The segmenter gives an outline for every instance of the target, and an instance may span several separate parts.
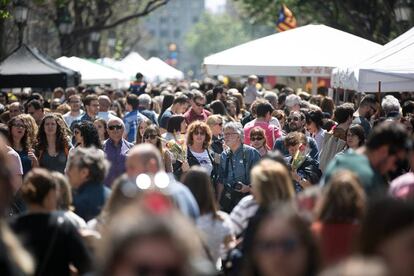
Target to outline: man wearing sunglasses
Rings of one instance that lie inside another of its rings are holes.
[[[189,124],[194,121],[198,120],[204,122],[206,122],[207,119],[211,114],[208,110],[204,109],[204,107],[206,103],[206,99],[204,95],[199,91],[194,89],[192,101],[190,99],[191,107],[184,115],[187,124]]]
[[[123,135],[125,127],[123,121],[119,118],[115,117],[108,120],[108,126],[107,126],[109,138],[103,143],[103,149],[106,155],[106,159],[110,161],[111,163],[108,174],[104,181],[104,184],[109,187],[111,186],[113,181],[119,176],[125,172],[125,166],[126,156],[129,151],[129,149],[133,147],[133,144],[124,139]]]
[[[306,121],[305,116],[302,112],[298,111],[292,111],[287,118],[287,122],[288,132],[292,132],[297,131],[304,133],[306,133],[305,128]],[[306,136],[307,142],[310,150],[309,154],[311,158],[315,160],[319,160],[319,151],[315,139],[309,136]],[[277,139],[274,144],[273,149],[278,151],[282,153],[286,157],[290,156],[288,150],[285,146],[285,136],[284,136]]]

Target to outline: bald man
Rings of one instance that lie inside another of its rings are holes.
[[[138,175],[143,174],[154,175],[159,172],[164,172],[163,161],[159,150],[151,144],[140,144],[133,147],[128,153],[126,163],[126,173],[131,181],[135,181]],[[165,191],[171,196],[179,209],[186,215],[194,219],[196,219],[199,215],[199,209],[196,201],[190,190],[184,185],[176,180],[172,174],[168,174],[170,182]]]
[[[117,116],[116,116],[110,112],[109,111],[110,108],[112,103],[109,97],[105,95],[102,95],[98,97],[99,107],[99,111],[98,116],[99,118],[103,118],[107,123],[109,119],[113,118],[117,118]]]

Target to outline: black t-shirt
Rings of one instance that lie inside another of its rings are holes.
[[[20,239],[25,248],[31,253],[35,260],[36,264],[36,271],[35,275],[70,275],[69,264],[72,264],[81,274],[90,271],[92,262],[90,254],[77,230],[67,219],[55,213],[33,213],[20,216],[11,221],[11,228]]]

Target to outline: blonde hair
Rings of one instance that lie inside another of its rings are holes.
[[[219,122],[223,122],[223,117],[220,115],[214,114],[216,115],[210,115],[207,119],[206,124],[210,127],[211,127],[219,123]]]
[[[295,195],[291,178],[289,173],[286,167],[280,163],[269,159],[264,159],[257,164],[252,170],[251,173],[253,192],[257,201],[261,205],[267,206],[276,201],[288,201],[292,199]]]

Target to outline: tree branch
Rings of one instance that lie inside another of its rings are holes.
[[[170,1],[168,0],[164,0],[160,1],[158,0],[155,0],[148,2],[144,9],[140,12],[132,14],[129,15],[119,19],[114,22],[111,23],[106,25],[97,25],[79,29],[73,31],[72,35],[77,36],[82,36],[88,34],[92,32],[105,30],[110,29],[136,18],[142,17],[150,13],[156,9],[168,3]]]

